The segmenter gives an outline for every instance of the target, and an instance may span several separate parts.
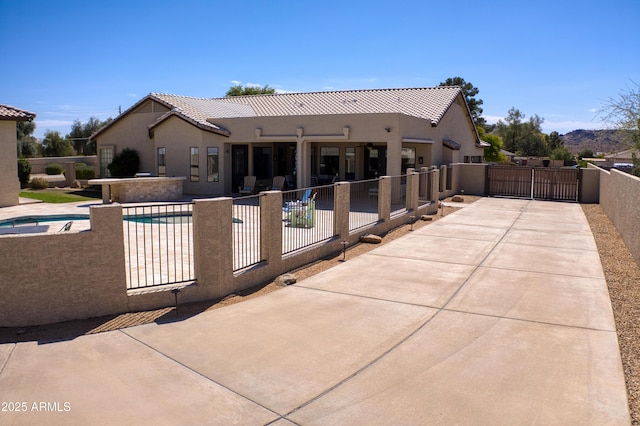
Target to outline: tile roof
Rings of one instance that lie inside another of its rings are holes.
[[[200,98],[154,93],[150,95],[163,101],[171,107],[179,109],[191,118],[206,124],[206,119],[260,116],[258,117],[309,115],[354,114],[398,113],[425,119],[436,125],[462,90],[457,87],[436,87],[431,88],[380,89],[325,92],[294,93],[265,95],[235,96],[226,98]]]
[[[294,93],[282,94],[241,96],[224,98],[224,102],[232,102],[251,106],[255,112],[257,116],[284,116],[307,115],[353,114],[398,113],[429,120],[434,126],[438,123],[461,91],[459,87],[437,87],[433,88],[416,88],[361,90],[326,92]]]
[[[256,116],[253,110],[250,106],[226,102],[221,100],[217,101],[213,99],[191,97],[167,94],[153,93],[148,96],[172,109],[162,116],[154,123],[149,126],[151,130],[170,116],[175,115],[203,129],[227,135],[231,133],[222,127],[208,121],[207,118],[223,118],[246,117]]]
[[[149,126],[149,131],[169,117],[175,115],[203,129],[221,134],[230,135],[229,131],[214,123],[216,118],[299,116],[318,115],[361,114],[396,113],[424,119],[430,122],[435,127],[462,91],[459,87],[444,87],[357,90],[324,92],[290,93],[282,94],[237,96],[222,98],[201,98],[158,93],[151,93],[122,114],[127,114],[149,99],[155,100],[171,110]],[[95,137],[115,123],[117,119],[96,132],[91,138]]]
[[[19,109],[11,106],[5,105],[0,104],[0,120],[11,121],[29,121],[33,120],[36,116],[36,114],[28,111]]]

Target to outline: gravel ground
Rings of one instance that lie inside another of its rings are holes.
[[[640,312],[640,304],[637,299],[640,294],[640,268],[633,258],[611,222],[598,204],[581,205],[591,227],[596,242],[609,289],[617,330],[624,372],[627,386],[631,416],[633,425],[640,425]],[[31,341],[48,341],[73,338],[82,335],[124,328],[152,322],[174,321],[178,318],[185,318],[212,309],[217,309],[266,294],[281,288],[273,282],[233,294],[221,300],[180,305],[177,311],[173,308],[166,308],[152,311],[128,313],[119,315],[33,327],[15,328],[0,328],[0,343]],[[335,266],[342,262],[342,252],[333,256],[325,258],[292,272],[296,275],[298,281]],[[371,244],[357,244],[346,251],[347,261],[380,246]],[[381,244],[385,244],[411,232],[411,225],[404,225],[385,234]],[[458,209],[451,207],[444,207],[435,215],[430,216],[432,221],[417,221],[412,229],[419,229]],[[464,195],[464,203],[475,202],[479,197]]]
[[[629,406],[633,425],[640,425],[640,305],[639,301],[640,291],[640,269],[612,223],[599,204],[584,204],[582,208],[589,222],[598,249],[609,290],[616,326],[629,401]]]

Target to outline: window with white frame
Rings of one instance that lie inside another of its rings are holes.
[[[164,147],[160,147],[158,148],[157,149],[157,174],[162,177],[166,176],[166,148]]]
[[[190,182],[199,182],[199,147],[190,147]]]
[[[218,147],[207,147],[207,182],[219,182],[219,166],[218,151]]]
[[[100,174],[101,177],[109,177],[111,176],[109,171],[108,166],[113,160],[115,146],[111,145],[106,145],[99,148],[98,153],[99,164]]]

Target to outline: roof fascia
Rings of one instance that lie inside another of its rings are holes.
[[[159,117],[157,121],[148,126],[149,136],[152,137],[152,133],[156,127],[163,123],[171,117],[175,117],[179,118],[188,123],[202,130],[228,137],[231,135],[231,132],[219,125],[211,123],[211,124],[220,128],[220,130],[215,129],[204,125],[203,124],[191,119],[178,110],[173,109]]]
[[[165,106],[171,110],[175,106],[157,97],[152,94],[143,97],[143,98],[119,115],[107,125],[99,129],[93,134],[89,138],[89,140],[92,140],[112,126],[117,122],[141,106],[146,102],[150,100],[157,102]]]

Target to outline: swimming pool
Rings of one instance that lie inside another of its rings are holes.
[[[89,220],[89,214],[61,214],[59,215],[40,215],[24,216],[1,220],[0,221],[0,228],[11,228],[21,226],[30,226],[51,225],[52,223],[63,222]]]

